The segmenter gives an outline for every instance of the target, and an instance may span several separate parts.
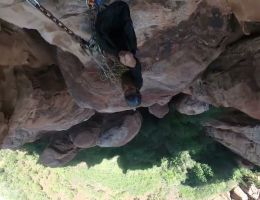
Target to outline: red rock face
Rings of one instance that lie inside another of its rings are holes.
[[[244,114],[237,112],[232,112],[225,115],[225,117],[221,117],[218,119],[207,122],[204,126],[206,127],[206,131],[209,135],[222,144],[252,163],[259,166],[260,164],[260,138],[259,134],[260,128],[260,123],[258,120],[254,120]]]
[[[168,104],[164,105],[155,104],[149,107],[149,111],[150,113],[158,118],[164,118],[169,112],[169,108]]]
[[[194,79],[203,72],[212,61],[221,53],[228,42],[237,38],[236,29],[231,30],[230,26],[231,20],[229,10],[225,1],[201,1],[199,4],[196,0],[177,4],[167,0],[163,3],[156,1],[145,4],[141,1],[136,1],[130,5],[132,17],[137,35],[139,48],[138,55],[142,63],[143,69],[144,86],[142,88],[143,102],[142,106],[146,107],[156,103],[161,104],[166,104],[175,95],[179,93],[190,85]],[[100,112],[116,112],[130,109],[125,102],[120,85],[120,83],[112,84],[108,81],[102,81],[100,77],[100,70],[89,56],[83,55],[79,49],[79,46],[66,35],[55,27],[53,23],[43,18],[41,14],[37,11],[25,4],[15,4],[8,6],[9,14],[6,9],[1,10],[0,18],[1,17],[20,26],[37,29],[48,42],[56,45],[67,52],[59,51],[58,56],[59,65],[70,92],[77,104],[81,107],[94,109]],[[73,17],[70,15],[72,12],[71,8],[72,4],[70,1],[58,2],[47,1],[43,4],[60,18],[76,32],[88,39],[90,32],[88,25],[88,19],[84,18],[81,13],[85,6],[80,3],[73,3],[73,9],[74,13]],[[25,16],[18,21],[15,19],[16,13],[12,13],[14,9],[19,10],[21,16]]]
[[[207,103],[201,102],[195,99],[194,97],[187,95],[181,94],[174,102],[174,106],[177,111],[183,114],[190,115],[198,115],[203,113],[209,110],[209,106]]]
[[[230,3],[231,8],[240,22],[260,22],[260,15],[258,11],[260,8],[260,2],[258,1],[253,0],[249,0],[246,2],[242,0],[228,0],[229,5]],[[250,13],[249,11],[250,9]]]
[[[256,38],[252,38],[238,42],[230,47],[217,59],[211,64],[201,79],[197,80],[191,89],[193,95],[201,100],[217,106],[230,107],[238,109],[256,119],[260,119],[260,91],[259,93],[260,85],[260,57],[259,50],[260,44],[259,39],[257,36]]]
[[[145,3],[141,0],[136,0],[129,4],[134,25],[138,40],[138,57],[142,63],[144,84],[141,90],[142,96],[142,107],[150,107],[150,111],[160,117],[167,113],[167,107],[156,107],[152,105],[166,105],[176,95],[183,92],[188,93],[195,99],[217,106],[236,108],[256,119],[260,119],[260,106],[259,53],[260,39],[253,34],[259,33],[260,27],[256,24],[251,24],[247,27],[252,35],[245,39],[239,23],[232,14],[232,9],[238,17],[238,13],[231,4],[224,0],[192,0],[179,3],[170,0],[160,1],[155,0]],[[120,80],[112,84],[109,80],[103,80],[100,74],[100,70],[90,56],[83,54],[79,45],[36,10],[24,2],[13,1],[0,3],[0,18],[16,25],[11,25],[1,21],[0,42],[0,49],[1,53],[0,62],[0,125],[0,140],[3,148],[16,148],[28,142],[32,142],[44,135],[58,131],[65,131],[91,118],[96,112],[103,113],[112,113],[130,110],[123,97]],[[89,135],[74,135],[70,140],[68,148],[68,158],[61,158],[58,163],[64,163],[75,156],[79,148],[92,146],[98,144],[102,146],[120,146],[130,141],[139,131],[141,124],[141,118],[138,113],[129,116],[121,113],[121,125],[113,124],[113,116],[102,115],[106,122],[101,122],[102,126],[94,127],[95,131],[88,127]],[[83,1],[72,1],[68,0],[58,1],[45,0],[43,5],[52,12],[75,32],[86,39],[90,38],[91,30],[89,25],[90,20],[85,13],[87,8]],[[221,137],[226,139],[226,145],[232,149],[236,142],[227,137]],[[241,140],[241,147],[246,147],[243,142],[247,143],[247,140]],[[112,132],[120,133],[120,137],[114,136]],[[239,155],[248,155],[239,150]],[[53,159],[48,156],[52,154],[47,154],[46,160]],[[35,29],[30,31],[21,28]],[[95,136],[102,133],[103,137]],[[105,130],[109,123],[109,129]]]
[[[62,166],[73,159],[75,157],[79,150],[89,148],[96,146],[103,147],[119,147],[124,145],[131,141],[138,133],[141,127],[142,123],[142,117],[139,112],[121,112],[123,113],[107,114],[102,115],[98,114],[86,122],[81,123],[73,127],[66,131],[58,132],[53,135],[50,143],[43,152],[40,157],[41,163],[48,166],[55,167]]]
[[[223,50],[228,41],[237,38],[236,31],[232,31],[229,26],[230,24],[230,18],[226,11],[218,7],[210,5],[203,1],[198,7],[189,17],[188,19],[178,24],[167,24],[161,30],[157,26],[152,30],[151,35],[144,40],[139,48],[138,56],[142,62],[144,83],[143,87],[141,91],[143,98],[142,106],[146,107],[156,103],[161,104],[165,104],[175,95],[179,93],[192,83],[194,79],[207,68],[207,67]],[[99,74],[100,72],[93,61],[88,62],[85,66],[81,63],[79,59],[69,53],[58,51],[58,57],[59,65],[71,93],[75,100],[81,107],[92,108],[101,112],[116,112],[130,109],[125,102],[122,93],[120,82],[112,84],[108,81],[101,81]],[[133,16],[135,13],[136,7],[133,7]]]
[[[80,108],[74,101],[68,91],[61,73],[59,69],[55,64],[55,48],[47,44],[39,35],[34,32],[24,31],[2,22],[2,27],[4,27],[0,33],[0,47],[3,51],[3,56],[0,60],[1,66],[0,72],[1,76],[0,86],[1,90],[1,103],[0,107],[1,111],[1,123],[2,125],[0,134],[1,144],[2,148],[16,148],[26,143],[34,141],[47,132],[54,131],[66,130],[74,125],[90,118],[96,112],[91,109]]]

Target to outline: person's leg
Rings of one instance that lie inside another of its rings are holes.
[[[114,4],[115,9],[116,7],[117,12],[116,14],[120,17],[120,21],[118,22],[118,26],[121,32],[122,32],[121,37],[122,41],[123,41],[121,45],[121,50],[128,51],[132,52],[134,54],[136,53],[137,47],[137,41],[135,31],[133,25],[132,18],[131,20],[130,10],[128,4],[122,1],[118,1],[110,5],[112,6]]]
[[[120,1],[116,1],[110,5],[103,11],[98,14],[96,22],[96,30],[100,44],[104,51],[115,54],[122,50],[131,52],[135,54],[137,47],[136,38],[130,15],[130,11],[128,5],[124,2]]]

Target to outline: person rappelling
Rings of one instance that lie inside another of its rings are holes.
[[[122,88],[124,92],[125,99],[129,106],[135,107],[141,104],[141,98],[140,89],[142,86],[143,82],[141,70],[141,64],[136,57],[137,45],[137,41],[136,36],[131,18],[128,4],[122,1],[117,1],[105,7],[102,11],[98,12],[95,24],[95,29],[97,37],[97,41],[103,51],[109,54],[116,56],[122,64],[128,67],[128,70],[122,74],[121,79],[122,84]]]
[[[93,34],[95,35],[94,40],[94,46],[92,37],[91,41],[86,41],[77,35],[70,29],[67,27],[59,20],[35,0],[26,0],[32,5],[48,17],[56,24],[70,35],[71,35],[73,39],[80,43],[82,48],[89,54],[93,55],[94,49],[101,49],[102,55],[111,56],[127,68],[120,76],[125,99],[127,103],[130,107],[138,107],[141,103],[141,97],[140,90],[143,84],[143,81],[140,61],[136,58],[137,45],[137,41],[135,32],[132,21],[128,4],[122,1],[116,1],[109,5],[104,5],[102,0],[87,0],[87,3],[90,9],[96,11]],[[105,63],[100,64],[99,61],[92,56],[98,65],[104,72],[109,66]],[[108,69],[109,70],[111,75],[111,69]],[[99,48],[94,47],[98,45]]]

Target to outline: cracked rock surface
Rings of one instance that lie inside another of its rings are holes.
[[[222,107],[234,108],[247,115],[246,119],[234,116],[228,116],[237,120],[232,124],[218,120],[206,125],[209,134],[218,141],[255,164],[259,165],[259,132],[254,132],[260,119],[260,60],[259,15],[260,5],[253,0],[248,1],[246,5],[244,1],[222,0],[190,0],[181,1],[167,0],[163,1],[149,0],[125,1],[130,5],[132,19],[138,40],[138,49],[137,56],[142,64],[142,69],[144,84],[141,90],[142,96],[142,107],[149,107],[150,112],[161,118],[169,112],[168,104],[173,97],[182,93],[189,94],[176,103],[180,112],[193,115],[202,113],[211,105]],[[24,143],[33,142],[42,137],[47,136],[52,138],[51,142],[42,155],[42,162],[54,166],[65,164],[75,156],[80,149],[92,147],[97,145],[103,147],[119,147],[129,142],[140,130],[142,118],[138,111],[131,111],[124,100],[119,80],[116,84],[102,78],[98,67],[91,57],[83,53],[79,45],[66,33],[61,30],[52,22],[23,0],[0,1],[0,125],[0,143],[2,148],[20,148]],[[86,39],[91,38],[90,18],[88,9],[84,1],[58,0],[43,0],[39,2],[77,34]],[[62,150],[64,154],[57,153],[57,148]]]

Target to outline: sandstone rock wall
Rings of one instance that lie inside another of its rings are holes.
[[[127,143],[137,134],[141,124],[141,118],[137,112],[131,117],[125,115],[123,111],[130,110],[124,100],[119,79],[116,84],[102,78],[98,67],[91,57],[83,53],[78,44],[39,12],[23,0],[0,1],[0,18],[6,21],[1,21],[0,38],[0,101],[0,139],[2,148],[16,148],[28,142],[32,142],[47,134],[57,135],[66,132],[61,137],[61,145],[68,134],[66,131],[100,115],[106,119],[114,118],[112,113],[121,112],[122,121],[120,125],[111,126],[102,136],[92,137],[95,132],[107,125],[102,121],[94,131],[86,126],[86,132],[91,132],[79,140],[76,136],[69,142],[67,158],[60,157],[53,165],[73,158],[82,145],[80,141],[85,138],[90,142],[98,138],[103,141],[101,146],[120,146]],[[258,21],[259,4],[251,4],[249,17],[242,1],[235,1],[215,0],[190,0],[181,1],[167,0],[163,1],[147,0],[128,1],[138,40],[138,50],[137,55],[142,64],[144,84],[141,91],[143,101],[141,107],[150,107],[150,111],[160,118],[168,112],[167,104],[174,96],[181,93],[190,94],[193,101],[201,101],[203,105],[209,104],[222,107],[232,107],[245,113],[251,117],[260,120],[259,77],[260,62],[259,51],[260,46],[259,39],[260,27]],[[236,125],[225,128],[216,123],[207,125],[211,136],[237,153],[251,161],[259,165],[258,132],[254,132],[253,137],[250,127],[240,128]],[[86,39],[91,37],[90,19],[88,10],[84,1],[58,0],[42,0],[41,3],[76,33]],[[128,136],[123,140],[117,143],[118,137],[113,137],[115,132]],[[186,110],[190,114],[191,108],[185,107],[191,105],[183,104],[182,110]],[[244,21],[248,23],[246,29],[250,36],[245,36]],[[110,136],[115,139],[107,141]],[[191,113],[196,115],[202,111]],[[246,151],[249,145],[250,152]],[[103,114],[94,114],[98,112]]]
[[[228,48],[212,63],[200,79],[196,80],[193,86],[190,88],[193,96],[203,101],[217,106],[228,107],[232,107],[238,109],[256,119],[260,119],[260,95],[259,91],[260,87],[260,54],[259,50],[260,46],[260,37],[252,37],[239,41]]]
[[[56,49],[48,44],[35,32],[19,29],[9,24],[1,22],[0,43],[1,52],[3,52],[0,63],[0,72],[1,76],[0,85],[1,102],[0,106],[1,116],[1,122],[3,126],[1,129],[1,144],[2,148],[16,148],[28,142],[33,142],[43,134],[50,131],[58,131],[68,129],[74,125],[90,118],[95,112],[91,109],[80,108],[75,102],[68,91],[61,73],[56,64]]]
[[[237,112],[232,112],[224,114],[226,115],[219,118],[220,119],[213,120],[205,124],[208,135],[212,137],[216,140],[232,150],[234,152],[240,155],[249,161],[259,166],[260,164],[260,123],[258,120],[254,120],[244,114]]]
[[[156,103],[163,105],[170,101],[173,96],[179,93],[192,83],[223,50],[228,43],[238,38],[240,30],[238,24],[233,31],[230,27],[231,20],[229,7],[224,0],[212,1],[187,1],[177,4],[169,0],[163,3],[159,2],[144,2],[140,0],[129,3],[134,24],[137,35],[139,50],[138,54],[143,66],[143,71],[144,85],[142,89],[143,101],[142,106],[150,106]],[[79,45],[72,41],[70,37],[56,27],[52,22],[45,18],[36,10],[32,8],[25,3],[15,1],[6,5],[0,3],[0,17],[19,26],[38,30],[45,40],[68,52],[58,51],[58,57],[59,65],[71,94],[80,107],[94,109],[100,112],[115,112],[127,110],[129,108],[124,101],[121,89],[119,84],[110,84],[109,81],[101,81],[99,74],[100,71],[90,57],[82,54],[79,49]],[[89,26],[87,8],[81,1],[44,1],[41,3],[54,13],[67,25],[73,30],[85,38],[89,38],[90,30],[86,27],[81,29],[81,25]]]

